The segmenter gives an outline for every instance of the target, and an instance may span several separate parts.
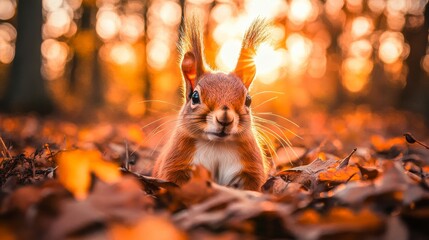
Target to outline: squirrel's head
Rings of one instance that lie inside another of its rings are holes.
[[[240,139],[243,135],[252,134],[251,121],[251,98],[249,94],[249,88],[256,74],[256,67],[253,58],[255,54],[257,46],[267,38],[265,21],[255,20],[245,34],[241,50],[235,70],[230,73],[216,72],[211,70],[206,66],[203,55],[203,47],[199,28],[196,20],[186,22],[185,33],[182,37],[182,53],[181,68],[185,86],[184,96],[186,101],[180,115],[181,119],[180,125],[193,137],[203,139],[221,141],[226,141]]]

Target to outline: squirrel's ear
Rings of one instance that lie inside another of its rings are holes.
[[[268,31],[269,25],[265,20],[261,19],[257,19],[253,21],[249,28],[246,32],[244,36],[243,42],[236,68],[235,68],[234,72],[243,82],[248,89],[256,75],[256,67],[255,63],[254,58],[256,54],[256,50],[260,44],[268,39]]]
[[[185,81],[185,98],[188,99],[190,95],[195,88],[198,82],[199,77],[206,71],[206,67],[203,54],[203,47],[201,34],[202,32],[200,20],[195,16],[184,21],[183,29],[181,30],[180,45],[180,50],[182,54],[181,65],[181,69],[183,77]]]
[[[253,58],[255,54],[254,52],[253,52],[249,49],[245,49],[243,48],[240,53],[236,68],[235,68],[234,72],[243,82],[246,88],[249,88],[256,74],[256,66]]]
[[[196,86],[197,76],[197,71],[198,73],[197,66],[197,62],[195,56],[192,52],[188,52],[184,54],[181,64],[181,68],[183,76],[185,80],[186,86],[186,91],[188,94],[191,93]]]

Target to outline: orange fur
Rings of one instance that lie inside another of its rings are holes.
[[[266,24],[260,20],[256,20],[247,31],[244,39],[240,56],[235,71],[231,73],[214,72],[207,67],[203,55],[203,45],[201,41],[201,30],[194,18],[186,22],[185,30],[182,34],[181,45],[181,53],[182,57],[181,66],[185,89],[184,96],[186,100],[180,112],[178,122],[174,132],[157,160],[154,168],[153,175],[159,178],[174,182],[180,185],[187,181],[190,177],[190,170],[194,162],[206,164],[213,171],[212,176],[223,175],[223,180],[231,180],[224,185],[250,190],[259,190],[267,177],[267,169],[268,163],[264,156],[257,140],[252,130],[252,116],[250,107],[246,106],[246,99],[250,85],[255,75],[255,68],[253,57],[259,44],[267,37],[265,30]],[[196,92],[201,102],[194,103],[190,96]],[[209,150],[219,146],[225,146],[218,149],[225,149],[229,153],[216,152],[217,149]],[[231,168],[226,170],[223,164],[231,164]],[[196,153],[203,150],[207,155]],[[215,172],[222,168],[224,172]],[[208,159],[200,159],[202,155]],[[227,144],[216,144],[220,142]]]

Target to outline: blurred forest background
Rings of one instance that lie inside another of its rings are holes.
[[[205,35],[206,55],[209,64],[223,71],[231,71],[235,66],[244,30],[255,17],[267,17],[273,24],[270,42],[260,47],[255,58],[258,74],[252,90],[253,94],[266,92],[255,97],[256,105],[277,96],[275,100],[266,103],[260,108],[289,116],[300,111],[316,109],[330,112],[345,106],[365,105],[376,111],[391,109],[405,109],[419,113],[429,119],[429,57],[428,44],[429,8],[425,0],[186,0],[0,0],[0,110],[8,112],[34,112],[45,113],[56,112],[70,116],[87,117],[123,117],[140,118],[145,115],[172,110],[171,104],[180,105],[181,94],[180,89],[181,80],[178,63],[177,44],[183,17],[197,11],[206,29]],[[265,91],[277,91],[283,94]]]

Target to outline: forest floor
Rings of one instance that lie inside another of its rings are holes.
[[[294,131],[300,138],[275,125],[267,126],[280,135],[285,134],[292,141],[293,147],[284,147],[274,139],[274,152],[277,168],[264,185],[261,192],[244,191],[220,186],[210,181],[210,175],[203,167],[195,167],[190,181],[182,186],[149,177],[155,159],[161,148],[164,133],[171,130],[165,119],[155,116],[146,118],[141,121],[103,122],[79,124],[53,117],[42,118],[32,115],[18,116],[0,115],[0,239],[253,239],[317,239],[324,238],[347,239],[429,239],[429,149],[423,145],[429,143],[428,129],[420,118],[408,113],[393,111],[378,113],[359,108],[352,111],[346,110],[331,116],[315,111],[305,113],[292,119],[302,126],[297,128],[278,116],[271,115],[271,120]]]

